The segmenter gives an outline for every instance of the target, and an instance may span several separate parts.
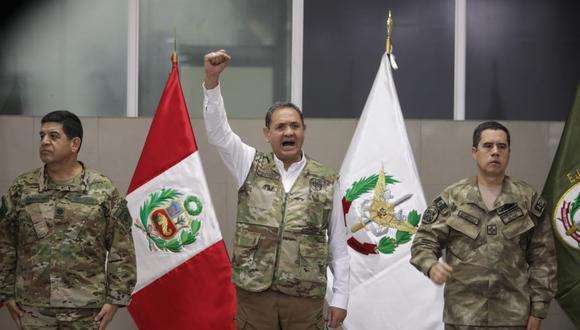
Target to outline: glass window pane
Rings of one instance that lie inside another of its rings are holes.
[[[203,66],[203,55],[212,50],[224,48],[231,54],[232,60],[222,77],[221,82],[228,113],[231,118],[262,118],[268,107],[276,100],[290,100],[291,22],[291,0],[278,1],[264,0],[227,0],[222,1],[208,0],[170,0],[166,1],[140,0],[139,95],[139,115],[151,117],[154,113],[171,67],[170,55],[174,47],[174,30],[177,36],[177,48],[179,55],[181,80],[186,100],[192,117],[201,117]]]
[[[310,117],[339,117],[356,118],[360,116],[378,70],[381,57],[385,51],[386,21],[390,9],[394,21],[393,32],[393,47],[399,69],[393,73],[404,118],[452,119],[453,115],[454,18],[454,0],[375,1],[371,0],[348,1],[316,0],[304,2],[304,45],[303,106],[305,114]]]
[[[0,114],[42,115],[50,110],[66,109],[85,116],[126,116],[126,77],[128,5],[127,1],[109,0],[94,1],[90,0],[77,0],[75,1],[51,1],[37,2],[22,9],[17,19],[13,19],[0,36],[2,47],[0,51]]]
[[[580,75],[580,2],[576,0],[545,1],[541,0],[515,1],[493,0],[469,0],[467,4],[466,103],[466,118],[473,120],[495,119],[506,120],[565,120],[574,99]]]

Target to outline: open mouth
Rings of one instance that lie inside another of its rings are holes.
[[[296,144],[296,142],[292,140],[284,140],[286,141],[282,141],[282,148],[285,149],[289,149],[293,148]]]

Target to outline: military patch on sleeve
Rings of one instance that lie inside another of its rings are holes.
[[[533,206],[531,210],[532,214],[533,214],[537,217],[541,217],[546,207],[546,201],[540,196],[539,196]]]
[[[132,223],[132,219],[129,211],[127,207],[127,203],[124,199],[118,206],[113,216],[116,220],[117,219],[125,230],[125,231],[130,232],[131,227]]]
[[[449,214],[449,207],[441,197],[437,197],[434,201],[434,205],[435,205],[438,211],[438,213],[440,213],[446,216]]]
[[[439,212],[436,206],[432,205],[433,206],[428,207],[425,211],[422,218],[422,223],[425,224],[430,224],[436,221],[439,215]]]

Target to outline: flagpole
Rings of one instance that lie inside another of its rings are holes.
[[[173,64],[177,65],[178,61],[177,54],[177,42],[176,27],[174,27],[174,50],[172,53],[171,58],[172,64]]]
[[[387,55],[391,55],[393,50],[391,38],[393,23],[392,15],[391,14],[391,10],[389,10],[388,15],[387,22],[386,20],[387,33],[386,44],[386,48],[385,50]]]
[[[387,56],[393,70],[397,70],[398,66],[395,60],[395,55],[393,54],[392,33],[393,25],[393,21],[391,11],[389,9],[388,16],[386,23],[387,35],[386,39],[385,52]]]

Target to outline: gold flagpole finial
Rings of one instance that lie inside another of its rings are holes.
[[[387,24],[387,30],[386,49],[386,53],[390,55],[390,53],[391,55],[393,50],[392,47],[392,43],[391,36],[393,24],[393,21],[390,9],[389,11],[387,21],[386,26]]]
[[[177,64],[178,63],[177,50],[177,42],[176,29],[174,26],[174,51],[173,51],[171,56],[171,60],[173,64]]]

